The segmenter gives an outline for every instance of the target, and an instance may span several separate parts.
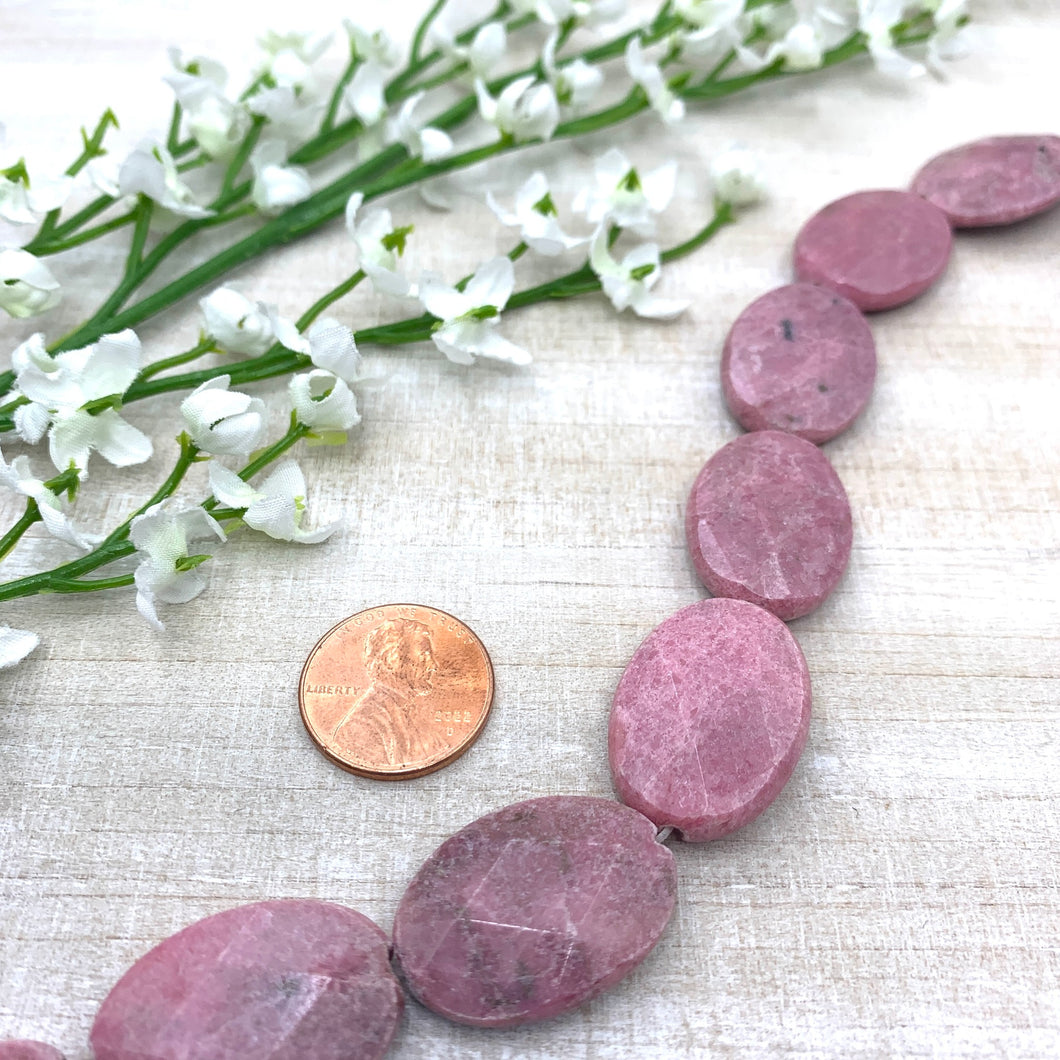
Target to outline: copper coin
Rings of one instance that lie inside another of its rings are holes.
[[[322,637],[308,657],[300,677],[299,700],[302,719],[310,735],[324,755],[346,770],[373,779],[403,779],[422,776],[444,767],[464,753],[479,736],[489,716],[494,688],[492,665],[482,642],[463,622],[440,610],[420,605],[390,604],[362,611],[337,624]]]

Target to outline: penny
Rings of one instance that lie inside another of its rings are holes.
[[[326,757],[349,772],[375,779],[406,779],[426,775],[454,761],[476,741],[489,717],[494,688],[492,665],[482,642],[465,624],[448,613],[423,605],[391,604],[364,610],[338,623],[321,638],[308,657],[300,677],[299,702],[302,719],[311,738]]]

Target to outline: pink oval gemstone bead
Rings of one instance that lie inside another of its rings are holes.
[[[876,374],[876,347],[865,317],[852,302],[831,291],[812,284],[796,283],[766,293],[748,306],[732,326],[724,346],[721,368],[723,388],[728,406],[739,423],[747,430],[783,429],[818,445],[839,434],[852,423],[869,401]]]
[[[0,1042],[0,1060],[64,1060],[63,1054],[50,1045],[41,1042],[29,1040],[9,1040]]]
[[[693,484],[686,512],[686,536],[694,566],[705,587],[715,596],[738,598],[758,605],[787,621],[808,613],[821,604],[838,583],[848,561],[852,543],[852,516],[843,486],[825,455],[813,444],[783,431],[758,431],[738,437],[709,458]]]
[[[739,600],[711,599],[688,606],[659,625],[640,645],[624,672],[614,697],[609,726],[609,759],[619,798],[660,826],[673,826],[688,842],[720,838],[753,820],[772,803],[790,777],[807,739],[812,694],[808,669],[798,644],[782,621],[759,607]]]
[[[800,280],[818,283],[838,292],[863,310],[882,310],[901,305],[920,295],[942,275],[948,262],[952,244],[952,231],[944,212],[914,193],[896,190],[875,190],[856,193],[835,201],[816,213],[802,228],[795,241],[795,271]]]
[[[316,900],[278,900],[241,906],[206,918],[168,938],[137,961],[106,997],[92,1027],[91,1043],[96,1060],[372,1060],[385,1054],[403,1010],[403,995],[389,965],[387,936],[373,922],[354,910]]]
[[[555,796],[524,801],[478,819],[444,842],[418,871],[399,904],[394,925],[394,959],[411,993],[431,1010],[460,1023],[496,1027],[511,1026],[566,1013],[614,984],[640,963],[657,942],[674,908],[677,877],[672,853],[656,841],[656,829],[645,817],[611,800],[571,796]]]
[[[940,154],[923,166],[913,179],[912,190],[943,211],[955,227],[980,227],[1002,225],[1027,219],[1060,203],[1060,137],[1054,135],[991,137],[960,146]]]

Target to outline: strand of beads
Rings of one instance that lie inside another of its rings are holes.
[[[132,967],[104,1000],[90,1036],[96,1060],[374,1060],[388,1051],[405,1002],[393,965],[415,998],[450,1019],[477,1026],[510,1026],[567,1012],[618,981],[642,960],[661,936],[675,904],[675,857],[660,841],[673,831],[692,843],[728,834],[765,811],[789,778],[808,735],[811,695],[806,661],[784,622],[819,607],[841,578],[851,547],[851,515],[842,484],[818,446],[847,428],[865,406],[875,377],[876,351],[863,314],[912,300],[943,274],[955,229],[1021,222],[1060,202],[1060,136],[992,138],[943,153],[918,172],[911,191],[868,191],[840,199],[811,218],[795,240],[796,283],[767,293],[742,312],[726,340],[722,361],[723,390],[733,415],[748,431],[710,458],[694,482],[685,525],[695,569],[714,597],[693,603],[662,623],[638,648],[619,683],[611,713],[608,753],[620,802],[564,795],[521,802],[477,820],[441,845],[409,885],[395,916],[393,942],[361,913],[323,901],[287,900],[248,904],[201,920],[159,944]],[[37,1041],[0,1042],[0,1060],[63,1060],[58,1051]]]

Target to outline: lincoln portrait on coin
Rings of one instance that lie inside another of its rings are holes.
[[[367,633],[364,644],[364,664],[370,683],[354,700],[331,734],[366,761],[401,765],[433,754],[438,748],[424,727],[415,725],[416,700],[431,693],[437,667],[429,628],[423,624],[409,619],[386,619]]]

